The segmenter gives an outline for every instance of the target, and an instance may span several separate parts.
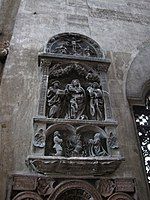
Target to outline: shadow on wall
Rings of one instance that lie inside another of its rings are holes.
[[[150,41],[146,41],[139,49],[139,52],[133,61],[128,72],[126,83],[126,90],[127,98],[131,104],[142,105],[140,104],[144,105],[145,101],[144,103],[145,96],[148,91],[150,87]]]

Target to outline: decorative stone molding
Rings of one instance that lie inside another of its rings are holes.
[[[61,174],[69,176],[76,176],[83,177],[98,176],[113,173],[118,167],[123,159],[122,157],[112,157],[108,156],[94,157],[72,157],[68,158],[60,156],[55,157],[51,156],[40,156],[42,157],[36,156],[28,156],[26,164],[29,166],[35,171],[42,174],[48,174],[46,175],[55,174]]]
[[[137,200],[136,188],[136,184],[134,178],[120,178],[122,179],[116,178],[105,178],[101,177],[81,178],[74,177],[66,179],[66,175],[60,176],[53,175],[50,177],[39,175],[27,175],[15,174],[10,177],[8,188],[8,194],[6,200],[22,200],[26,199],[37,200],[52,200],[50,199],[57,200],[63,200],[78,199],[91,200],[92,198],[95,200],[117,200],[121,199],[126,200]]]

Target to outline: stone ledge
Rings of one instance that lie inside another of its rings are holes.
[[[78,176],[82,177],[87,176],[96,176],[113,173],[119,166],[124,159],[124,158],[120,156],[116,156],[110,157],[112,156],[90,157],[68,157],[70,158],[63,157],[57,156],[59,157],[47,156],[28,156],[27,161],[27,165],[31,167],[33,170],[39,173],[48,175],[51,174],[64,174],[68,176]]]
[[[102,121],[94,120],[87,120],[69,119],[69,120],[61,118],[57,119],[59,118],[47,118],[44,116],[35,116],[33,119],[34,123],[38,122],[43,123],[49,123],[51,124],[56,123],[69,124],[67,123],[72,124],[79,124],[84,125],[84,124],[88,125],[90,124],[94,125],[109,126],[116,126],[118,125],[117,121],[113,120],[106,120]]]

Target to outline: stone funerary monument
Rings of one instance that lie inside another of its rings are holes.
[[[41,1],[33,0],[11,0],[0,0],[1,15],[0,24],[0,93],[1,97],[0,112],[0,155],[1,160],[0,167],[1,171],[0,178],[0,200],[149,200],[150,162],[150,88],[149,74],[150,52],[149,31],[150,17],[148,12],[150,8],[149,2],[145,0],[139,2],[128,0],[123,1],[91,0],[45,0]]]

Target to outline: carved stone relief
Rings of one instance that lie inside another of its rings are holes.
[[[6,198],[6,200],[62,200],[100,200],[137,200],[136,195],[136,188],[135,184],[134,179],[130,178],[126,179],[126,178],[119,179],[99,178],[81,179],[83,178],[77,179],[68,179],[66,180],[65,176],[60,178],[53,176],[50,178],[45,176],[37,175],[21,175],[17,174],[12,176],[11,179],[13,180],[10,184],[8,188],[9,198]],[[132,184],[132,190],[126,190],[127,182]],[[125,183],[125,187],[117,188],[117,184],[120,182]],[[26,186],[29,179],[33,185],[29,183],[30,188],[28,188]],[[17,188],[18,180],[22,180],[19,182],[19,186]]]
[[[107,135],[104,130],[96,126],[91,126],[93,127],[87,126],[79,126],[76,130],[76,128],[70,125],[62,125],[58,124],[60,125],[53,125],[47,129],[46,134],[47,134],[46,138],[45,155],[48,156],[53,156],[78,157],[92,157],[103,156],[107,156],[109,155],[108,150],[108,141]]]
[[[92,71],[91,72],[89,68],[85,68],[81,65],[77,64],[62,65],[64,64],[57,64],[50,73],[49,78],[49,86],[47,92],[47,116],[50,118],[57,118],[74,119],[105,120],[104,100],[104,96],[109,95],[106,91],[103,90],[101,85],[99,76],[96,72]],[[71,81],[66,82],[66,78]],[[58,77],[59,79],[61,81],[58,81]]]
[[[103,197],[108,197],[113,193],[116,186],[113,180],[107,179],[102,179],[104,180],[98,180],[97,183],[96,181],[97,189]]]
[[[41,178],[43,177],[37,179],[37,193],[41,196],[45,196],[43,197],[48,196],[54,191],[54,185],[55,181],[54,179],[46,178]]]
[[[117,138],[111,131],[110,134],[108,138],[108,146],[112,149],[118,149],[119,148]]]
[[[93,40],[87,37],[80,34],[72,33],[63,33],[65,34],[60,34],[51,38],[47,44],[45,51],[45,53],[63,54],[70,55],[88,57],[95,57],[104,58],[104,54],[102,50],[100,50],[100,48],[98,44]]]

